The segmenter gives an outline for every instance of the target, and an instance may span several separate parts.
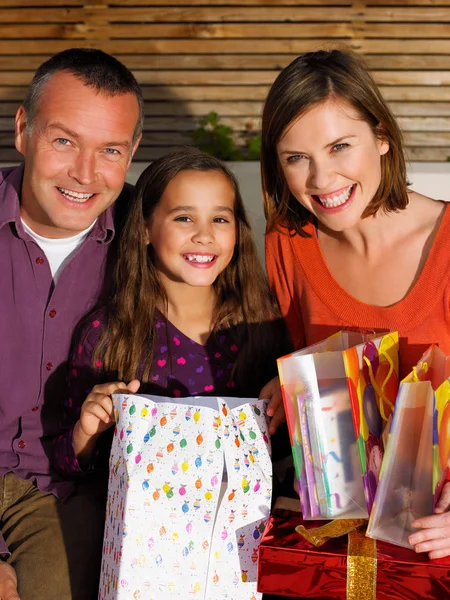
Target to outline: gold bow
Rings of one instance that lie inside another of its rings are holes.
[[[366,519],[338,519],[317,528],[307,529],[302,525],[296,526],[296,531],[317,548],[330,539],[340,537],[348,533],[347,566],[347,579],[346,600],[376,600],[376,571],[377,565],[375,541],[365,536],[365,529],[361,527],[368,524]]]

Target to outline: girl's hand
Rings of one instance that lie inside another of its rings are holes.
[[[0,560],[0,600],[20,600],[17,589],[17,577],[14,568],[6,562]]]
[[[113,405],[111,394],[118,392],[125,392],[136,393],[141,383],[137,380],[133,380],[127,385],[123,382],[118,382],[96,385],[86,399],[82,405],[80,418],[75,426],[73,434],[73,444],[75,455],[79,458],[88,459],[91,455],[98,437],[115,423]]]
[[[428,552],[429,558],[432,559],[442,558],[450,554],[450,480],[444,486],[442,490],[441,496],[435,508],[435,514],[425,517],[413,521],[412,526],[421,530],[410,535],[408,539],[409,543],[413,545],[416,552]]]
[[[269,426],[269,434],[274,434],[280,424],[286,421],[286,417],[284,409],[279,377],[275,377],[264,386],[259,396],[259,399],[265,399],[270,400],[267,409],[267,414],[271,419]]]

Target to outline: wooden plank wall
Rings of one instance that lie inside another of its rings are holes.
[[[368,65],[402,125],[411,161],[450,161],[450,0],[383,0],[368,2],[345,0],[184,0],[74,0],[0,0],[0,162],[17,161],[20,157],[13,147],[13,117],[36,67],[53,53],[74,46],[98,47],[116,56],[132,69],[142,86],[146,102],[146,126],[137,160],[147,161],[164,153],[168,146],[190,141],[189,133],[199,117],[215,109],[235,131],[238,139],[259,127],[262,102],[277,72],[300,53],[343,43],[364,54]]]

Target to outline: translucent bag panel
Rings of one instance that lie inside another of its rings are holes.
[[[415,531],[410,524],[417,518],[432,514],[432,435],[433,391],[430,381],[422,382],[403,382],[400,387],[386,449],[376,495],[369,522],[367,533],[370,537],[409,548],[408,536]]]
[[[302,511],[305,519],[355,518],[368,518],[367,500],[353,419],[351,401],[348,388],[348,378],[343,352],[350,344],[377,337],[350,332],[340,332],[327,340],[278,360],[278,364],[283,391],[296,472],[299,482]]]

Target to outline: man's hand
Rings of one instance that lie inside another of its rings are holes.
[[[0,600],[21,600],[18,594],[17,585],[17,577],[14,568],[6,562],[0,560]]]
[[[410,535],[408,539],[409,543],[413,545],[416,552],[428,552],[429,558],[434,559],[442,558],[450,555],[450,480],[443,487],[440,499],[435,508],[435,514],[425,517],[413,521],[412,526],[421,530]]]
[[[279,425],[286,421],[281,389],[279,379],[279,377],[275,377],[264,386],[259,396],[259,399],[263,399],[270,400],[267,409],[267,414],[271,419],[269,426],[269,432],[271,435],[275,433]]]

